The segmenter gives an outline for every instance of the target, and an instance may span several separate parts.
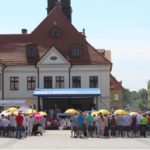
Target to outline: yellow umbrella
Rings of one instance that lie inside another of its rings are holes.
[[[40,111],[39,114],[43,116],[46,116],[48,114],[46,112],[42,111]]]
[[[119,115],[124,115],[128,114],[125,110],[121,109],[119,109],[115,111],[114,114]]]
[[[33,114],[37,112],[35,109],[30,109],[26,111],[25,114],[28,115]]]
[[[138,113],[136,112],[130,112],[129,115],[131,116],[138,115]]]
[[[96,116],[100,113],[97,111],[95,111],[91,113],[92,116]]]
[[[111,113],[106,109],[101,109],[97,112],[100,113],[102,113],[104,115],[109,115]]]
[[[19,110],[15,107],[11,107],[7,109],[6,112],[11,112]]]
[[[18,115],[18,111],[14,111],[11,113],[15,116],[17,116]]]
[[[64,112],[67,113],[74,114],[78,113],[78,111],[74,109],[68,109]]]

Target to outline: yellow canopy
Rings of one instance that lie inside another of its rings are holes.
[[[37,112],[35,109],[30,109],[26,111],[25,114],[28,115],[33,114]]]
[[[7,109],[6,112],[10,112],[17,111],[19,110],[15,107],[11,107]]]
[[[100,113],[102,113],[104,115],[109,115],[111,113],[106,109],[101,109],[97,112]]]
[[[115,111],[114,114],[119,115],[124,115],[128,114],[125,110],[121,109],[119,109]]]
[[[74,109],[68,109],[64,112],[67,113],[74,114],[78,113],[78,111]]]
[[[48,114],[46,112],[42,111],[40,111],[39,114],[43,116],[46,116]]]
[[[130,112],[129,115],[131,116],[138,115],[138,112]]]
[[[95,111],[91,113],[92,116],[96,116],[100,113],[97,111]]]
[[[14,111],[11,113],[15,116],[17,116],[18,115],[18,111]]]

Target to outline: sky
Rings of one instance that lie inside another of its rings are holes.
[[[112,61],[113,65],[111,73],[115,76],[118,81],[122,81],[123,87],[133,91],[133,90],[137,91],[143,88],[147,89],[147,83],[150,79],[150,18],[149,20],[150,12],[150,0],[89,0],[71,0],[72,10],[72,23],[77,30],[81,31],[85,29],[87,40],[91,45],[97,49],[102,49],[111,50]],[[0,9],[0,34],[16,34],[21,33],[21,28],[26,28],[28,31],[28,33],[32,32],[41,22],[47,15],[46,9],[47,7],[47,0],[6,0],[1,0]]]

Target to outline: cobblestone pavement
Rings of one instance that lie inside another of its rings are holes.
[[[82,139],[78,138],[71,138],[70,135],[70,131],[54,130],[48,130],[42,135],[44,136],[37,135],[39,136],[29,136],[26,138],[19,139],[11,138],[4,138],[0,137],[0,150],[97,150],[101,149],[106,150],[111,150],[128,149],[134,149],[141,150],[150,149],[150,138],[102,138],[86,138]]]

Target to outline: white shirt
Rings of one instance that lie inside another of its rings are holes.
[[[28,119],[29,123],[28,121],[29,125],[29,126],[33,126],[35,120],[34,117],[29,117],[29,121]]]
[[[10,121],[6,118],[5,117],[2,121],[3,127],[8,127],[10,123]]]
[[[11,127],[16,127],[16,117],[12,116],[9,118],[10,124]]]

